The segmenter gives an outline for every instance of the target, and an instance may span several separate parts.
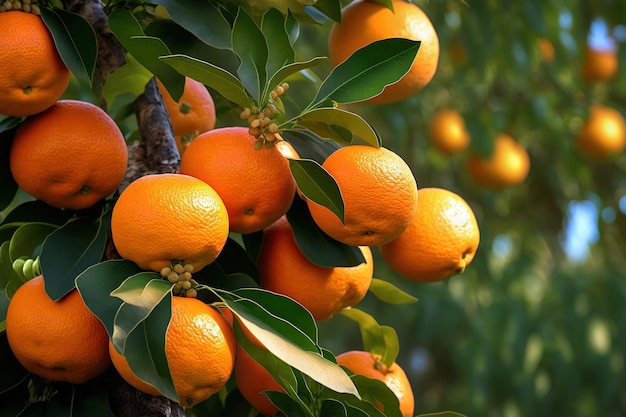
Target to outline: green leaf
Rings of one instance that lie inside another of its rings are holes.
[[[13,200],[18,189],[18,185],[13,178],[10,168],[9,158],[12,141],[15,131],[15,129],[5,130],[0,130],[0,184],[3,184],[0,188],[0,211],[4,210]],[[15,120],[15,118],[9,118],[9,120]]]
[[[0,115],[0,133],[2,133],[8,130],[12,129],[18,126],[25,118],[21,117],[17,117],[7,116]]]
[[[25,380],[29,374],[29,372],[19,364],[8,343],[7,337],[5,332],[0,333],[0,358],[2,358],[2,372],[0,372],[0,393],[3,393],[15,387]]]
[[[265,85],[267,79],[268,47],[264,35],[249,14],[240,7],[233,26],[232,37],[232,45],[235,52],[240,60],[240,65],[237,71],[239,78],[252,97],[261,103],[261,93]]]
[[[393,1],[391,0],[368,0],[379,4],[380,4],[388,8],[393,11],[394,10],[393,5]]]
[[[269,398],[272,403],[282,411],[285,416],[296,417],[306,417],[310,415],[302,406],[298,401],[292,398],[287,394],[283,392],[271,391],[267,391],[263,393]]]
[[[368,290],[379,299],[382,301],[393,304],[401,304],[417,302],[417,298],[401,290],[397,287],[389,282],[381,279],[373,278]]]
[[[115,322],[114,331],[111,340],[118,353],[126,350],[125,345],[128,336],[143,323],[156,307],[170,292],[172,287],[171,283],[161,278],[160,275],[154,272],[142,272],[129,277],[117,288],[110,293],[111,296],[116,297],[123,301],[115,318]]]
[[[271,76],[270,80],[267,85],[271,89],[273,89],[284,81],[290,76],[305,69],[314,67],[326,61],[326,58],[321,57],[317,57],[307,61],[291,63],[281,68],[275,73]],[[267,92],[268,96],[271,90]]]
[[[300,250],[307,259],[318,266],[327,267],[349,267],[358,265],[366,261],[359,248],[355,246],[350,246],[337,241],[326,234],[315,224],[305,203],[300,199],[294,199],[294,202],[287,214],[287,218],[293,231],[294,237]]]
[[[307,9],[312,7],[316,9],[329,19],[335,22],[341,22],[341,2],[334,0],[319,0],[312,6],[307,6]]]
[[[319,164],[322,164],[328,156],[341,147],[341,145],[334,141],[325,140],[310,130],[302,129],[287,129],[282,131],[283,138],[291,144],[296,150],[302,159],[310,159],[315,161]]]
[[[56,46],[63,61],[68,68],[80,82],[84,83],[91,86],[94,71],[96,63],[98,49],[96,35],[90,24],[80,15],[66,11],[62,9],[53,9],[41,8],[41,16],[52,35]]]
[[[162,56],[160,60],[169,65],[180,73],[196,80],[215,90],[229,100],[243,108],[247,107],[251,107],[251,102],[241,81],[230,73],[212,64],[189,56],[177,54],[178,55]]]
[[[329,99],[341,103],[347,103],[363,101],[376,96],[380,94],[386,86],[394,83],[401,79],[410,69],[420,46],[420,41],[415,41],[399,38],[390,38],[374,42],[356,51],[345,61],[333,69],[323,83],[309,108],[315,107]]]
[[[43,243],[40,262],[42,272],[46,278],[45,283],[45,288],[49,297],[55,300],[59,299],[75,288],[75,278],[88,267],[99,262],[104,254],[108,234],[109,218],[105,216],[99,223],[87,218],[80,218],[70,221],[50,234]]]
[[[53,207],[46,204],[39,200],[34,200],[23,203],[19,205],[10,212],[1,224],[4,225],[12,223],[37,222],[41,222],[61,226],[74,216],[74,212]]]
[[[174,100],[178,100],[183,93],[184,85],[184,77],[181,75],[170,66],[160,60],[159,57],[164,56],[171,55],[171,53],[165,44],[158,38],[145,36],[140,24],[130,12],[124,9],[118,8],[113,11],[109,17],[109,25],[111,29],[127,51],[143,66],[158,78],[163,83]]]
[[[399,402],[398,398],[390,388],[383,382],[379,380],[355,374],[350,376],[361,395],[361,400],[345,395],[335,395],[335,397],[355,408],[365,411],[371,417],[402,417],[399,407]],[[377,405],[382,405],[384,408],[384,414],[378,410]]]
[[[131,55],[127,54],[126,63],[115,71],[107,78],[103,93],[106,103],[113,103],[115,99],[119,96],[130,93],[135,98],[144,92],[145,86],[153,75],[144,67]]]
[[[56,225],[38,222],[30,222],[22,225],[15,231],[12,237],[9,248],[9,254],[12,261],[22,256],[32,257],[36,256],[35,251],[43,243],[47,236],[58,228]]]
[[[466,417],[466,415],[455,412],[450,411],[447,411],[443,412],[439,412],[433,413],[421,414],[415,417]]]
[[[322,403],[320,409],[320,415],[324,416],[343,417],[347,417],[348,413],[346,409],[346,405],[334,399],[325,399]],[[366,413],[361,415],[364,417],[367,417]]]
[[[218,8],[213,2],[206,1],[202,2],[195,0],[156,0],[152,3],[159,4],[165,8],[174,21],[207,44],[217,48],[226,49],[231,48],[231,27]]]
[[[320,137],[331,139],[341,143],[354,143],[353,135],[358,137],[367,144],[376,147],[380,147],[380,137],[369,123],[360,116],[356,114],[342,109],[332,107],[330,108],[320,108],[311,110],[300,115],[301,119],[298,123],[318,134]],[[303,122],[313,122],[318,124],[322,127],[319,131]],[[346,131],[349,135],[346,139]],[[327,137],[324,133],[328,133]]]
[[[286,17],[278,10],[274,8],[270,8],[263,16],[261,24],[261,30],[268,45],[272,46],[268,50],[267,69],[267,73],[270,77],[286,65],[291,64],[295,61],[295,52],[292,46],[286,26]],[[266,91],[264,91],[262,100],[269,95],[270,91],[277,86],[268,82]]]
[[[123,301],[119,298],[110,296],[110,293],[120,286],[128,277],[143,272],[135,263],[125,260],[108,260],[89,267],[76,278],[76,287],[80,293],[83,300],[91,312],[98,317],[105,327],[108,333],[109,337],[113,337],[116,316]]]
[[[73,396],[72,409],[72,416],[77,417],[89,416],[92,417],[115,417],[110,408],[108,391],[102,388],[102,381],[95,380],[87,383],[72,385],[75,395]]]
[[[340,313],[356,322],[359,326],[363,341],[364,350],[373,354],[380,355],[384,364],[390,367],[398,356],[399,350],[399,341],[396,332],[392,327],[379,325],[372,316],[356,308],[347,308],[340,311]]]
[[[294,15],[291,10],[288,10],[286,17],[285,24],[285,29],[289,37],[291,45],[294,45],[298,38],[300,33],[300,24],[298,20]]]
[[[344,222],[344,205],[340,190],[335,180],[321,165],[314,161],[307,159],[289,159],[289,167],[298,187],[304,196],[314,202],[327,208],[337,215],[342,222]]]

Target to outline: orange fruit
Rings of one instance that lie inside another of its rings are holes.
[[[214,261],[223,248],[228,237],[228,214],[220,197],[214,189],[197,178],[179,174],[156,174],[144,176],[134,181],[122,192],[113,209],[111,221],[112,239],[118,252],[123,258],[133,261],[141,268],[158,272],[177,261],[192,265],[195,272]]]
[[[528,174],[530,167],[530,160],[527,151],[510,136],[506,134],[501,134],[496,137],[493,153],[488,159],[477,155],[470,156],[467,166],[468,172],[475,183],[481,186],[488,188],[499,189],[519,184],[524,181]]]
[[[414,407],[414,395],[409,381],[403,369],[395,362],[389,368],[382,362],[380,357],[364,351],[353,350],[341,354],[336,357],[338,365],[343,366],[355,374],[378,380],[384,382],[391,391],[398,397],[400,409],[403,417],[413,417]]]
[[[0,75],[0,114],[19,117],[32,115],[40,112],[52,106],[62,95],[69,84],[71,73],[63,62],[57,51],[53,38],[40,16],[15,10],[0,13]]]
[[[227,127],[212,130],[202,134],[193,141],[183,155],[180,169],[181,173],[197,177],[213,187],[222,198],[228,212],[231,231],[244,234],[260,231],[271,224],[287,212],[293,200],[296,187],[287,160],[276,147],[255,150],[254,145],[257,139],[250,135],[245,127]]]
[[[279,412],[279,408],[275,406],[263,392],[266,391],[276,391],[283,392],[282,387],[276,382],[268,371],[260,364],[253,359],[241,346],[237,346],[237,354],[235,362],[234,371],[235,379],[237,387],[242,395],[254,408],[259,413],[265,416],[273,416]]]
[[[550,40],[543,38],[538,39],[538,44],[541,60],[544,62],[550,62],[554,60],[554,55],[555,53],[553,44]]]
[[[386,87],[381,94],[367,101],[379,104],[391,103],[403,100],[413,95],[424,88],[431,80],[436,72],[439,58],[439,41],[435,29],[427,15],[415,4],[402,0],[392,0],[393,11],[378,3],[366,0],[360,0],[351,3],[342,10],[341,22],[333,25],[329,33],[328,42],[328,51],[331,64],[334,67],[344,61],[357,50],[373,42],[390,38],[403,38],[422,42],[411,68],[407,74],[394,84]]]
[[[163,103],[169,115],[174,135],[176,139],[178,148],[181,154],[185,151],[191,141],[198,135],[214,128],[216,123],[216,111],[213,99],[205,85],[189,77],[185,77],[184,92],[178,101],[174,100],[161,82],[156,78],[158,87],[162,97]]]
[[[322,267],[314,264],[306,258],[297,245],[291,228],[285,216],[276,222],[264,230],[262,242],[257,263],[259,270],[261,287],[288,296],[303,305],[313,316],[317,320],[327,320],[340,310],[347,307],[356,305],[365,295],[371,282],[373,274],[373,260],[371,250],[366,245],[359,248],[365,259],[365,263],[350,267]]]
[[[615,49],[597,49],[587,45],[584,50],[583,63],[583,76],[586,80],[604,82],[609,81],[617,75],[619,66],[617,52]]]
[[[417,185],[410,168],[400,156],[385,148],[378,148],[362,145],[353,145],[337,148],[321,165],[336,181],[341,192],[344,203],[344,215],[345,225],[332,211],[307,199],[307,204],[314,221],[323,231],[333,238],[348,245],[361,246],[376,246],[392,240],[408,227],[415,213],[417,206]]]
[[[584,153],[595,158],[603,158],[616,153],[623,151],[626,145],[626,123],[621,113],[614,109],[609,107],[597,106],[591,106],[589,117],[583,124],[582,129],[577,138],[576,143],[577,147]]]
[[[119,128],[109,115],[100,108],[90,103],[74,100],[61,100],[46,110],[28,118],[17,130],[10,152],[10,169],[15,180],[24,191],[52,206],[76,210],[87,208],[112,194],[118,187],[124,177],[128,161],[128,152],[125,140]]]
[[[430,141],[437,150],[446,155],[451,155],[462,151],[466,149],[470,142],[470,136],[465,127],[464,121],[461,115],[456,111],[449,109],[442,109],[436,113],[429,126],[428,132]]]
[[[480,235],[478,225],[473,210],[462,197],[448,190],[437,188],[424,188],[419,190],[419,203],[417,212],[411,224],[398,238],[380,247],[381,254],[390,267],[401,275],[414,281],[425,282],[439,281],[458,273],[462,273],[471,262],[479,245]]]
[[[229,379],[233,371],[236,343],[234,334],[229,324],[218,311],[198,299],[174,296],[172,300],[172,314],[170,323],[166,333],[165,352],[170,372],[180,405],[186,408],[191,407],[205,400],[220,390]],[[154,386],[142,380],[131,370],[125,357],[116,350],[111,342],[109,342],[109,352],[114,366],[124,380],[139,390],[152,395],[162,395]]]
[[[97,377],[107,369],[110,363],[107,347],[108,335],[101,321],[87,308],[76,288],[58,301],[51,300],[45,291],[44,277],[40,275],[21,285],[10,300],[6,316],[6,334],[10,347],[18,361],[31,373],[50,380],[69,382],[75,384],[83,383]]]

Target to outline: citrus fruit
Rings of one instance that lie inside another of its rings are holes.
[[[400,156],[385,148],[378,148],[362,145],[343,146],[335,151],[321,165],[336,180],[344,202],[344,223],[328,208],[307,200],[307,205],[316,224],[326,233],[333,238],[348,245],[361,246],[376,246],[392,240],[408,227],[415,213],[417,206],[417,185],[410,168]]]
[[[269,399],[263,392],[266,391],[276,391],[283,392],[282,387],[276,382],[268,371],[251,357],[242,347],[238,345],[234,369],[235,380],[237,387],[242,395],[254,408],[259,413],[265,416],[273,416],[280,410]]]
[[[100,108],[90,103],[76,100],[60,100],[45,111],[29,117],[17,129],[10,153],[10,169],[15,180],[24,191],[52,206],[76,210],[87,208],[112,194],[118,187],[124,177],[128,161],[128,152],[125,140],[119,128],[109,115]]]
[[[179,151],[182,154],[189,144],[198,134],[203,133],[214,128],[216,123],[216,113],[213,99],[206,87],[201,83],[189,77],[185,77],[184,92],[178,101],[174,100],[161,82],[156,78],[158,87],[162,97],[163,103],[169,115],[173,131]]]
[[[183,407],[191,407],[205,400],[220,390],[228,380],[233,370],[236,347],[235,337],[229,324],[218,311],[198,299],[174,296],[172,300],[172,316],[165,338],[165,353],[179,403]],[[109,342],[109,352],[114,366],[125,381],[139,390],[152,395],[162,395],[155,387],[139,378],[131,369],[125,357],[117,351],[111,342]]]
[[[505,134],[501,134],[496,137],[493,152],[491,156],[487,158],[476,155],[469,156],[467,166],[468,172],[475,183],[486,188],[499,189],[519,184],[527,177],[530,167],[530,161],[529,156],[525,148],[518,144],[510,135]]]
[[[415,4],[402,0],[392,0],[393,11],[379,3],[366,0],[359,0],[351,3],[342,10],[341,23],[334,24],[329,32],[328,43],[328,50],[330,61],[333,67],[338,65],[344,61],[357,50],[373,42],[390,38],[403,38],[422,42],[411,69],[395,84],[386,87],[381,94],[369,100],[373,103],[381,104],[397,102],[406,99],[424,88],[431,80],[436,72],[439,58],[439,41],[436,31],[427,15]]]
[[[270,225],[289,210],[295,194],[295,182],[291,174],[288,161],[276,147],[255,149],[256,138],[250,135],[245,127],[226,127],[212,130],[199,135],[190,145],[183,155],[180,169],[181,173],[197,177],[213,187],[223,200],[229,215],[230,231],[245,234],[259,231]]]
[[[105,371],[110,364],[107,347],[108,335],[101,321],[87,308],[76,288],[57,301],[52,300],[45,291],[44,277],[40,275],[21,285],[10,300],[6,316],[6,335],[12,351],[20,363],[31,373],[50,380],[69,382],[75,384],[83,383],[96,377]]]
[[[620,112],[613,108],[600,106],[591,106],[589,117],[583,124],[582,129],[577,138],[576,145],[582,152],[594,158],[603,158],[615,153],[621,152],[626,147],[626,123]]]
[[[123,258],[133,261],[141,268],[158,272],[176,262],[192,265],[195,272],[214,261],[224,246],[228,236],[228,216],[224,204],[215,190],[199,179],[181,174],[155,174],[141,177],[133,182],[122,192],[113,209],[111,221],[112,239],[118,252]]]
[[[69,84],[71,74],[63,62],[57,51],[54,41],[42,18],[33,14],[14,10],[0,13],[0,75],[0,114],[19,117],[32,115],[40,112],[52,106],[62,95]]]
[[[317,320],[327,320],[340,310],[347,307],[356,305],[365,295],[371,282],[373,274],[373,262],[371,250],[366,245],[359,248],[366,261],[354,267],[323,267],[314,264],[306,258],[299,248],[294,237],[293,232],[285,215],[276,222],[264,230],[262,242],[257,263],[259,270],[261,287],[288,296],[303,305],[313,316]]]
[[[342,366],[354,373],[384,382],[391,391],[398,397],[400,410],[403,417],[412,417],[414,410],[414,395],[409,381],[403,369],[395,362],[389,368],[382,362],[380,357],[364,351],[355,350],[341,353],[336,357],[338,365]]]
[[[604,82],[609,81],[617,75],[619,65],[618,60],[617,52],[614,48],[606,49],[598,49],[587,45],[584,51],[583,62],[583,76],[586,80]]]
[[[545,38],[541,38],[538,40],[538,44],[541,60],[544,62],[550,62],[554,60],[554,53],[555,55],[554,47],[551,41]]]
[[[390,267],[401,275],[414,281],[425,282],[439,281],[458,273],[462,273],[473,258],[479,245],[480,235],[478,225],[473,211],[464,199],[451,191],[439,188],[423,188],[418,191],[419,204],[417,212],[411,224],[398,238],[380,247],[381,254]]]
[[[470,142],[470,137],[465,127],[464,121],[461,115],[456,111],[449,109],[442,109],[436,113],[429,125],[429,138],[434,147],[442,153],[446,155],[451,155],[462,151],[466,149]]]

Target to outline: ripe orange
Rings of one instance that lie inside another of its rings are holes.
[[[0,114],[12,116],[29,116],[40,112],[52,106],[64,93],[69,83],[71,75],[58,53],[52,37],[40,16],[19,11],[7,11],[0,14],[0,76]]]
[[[621,113],[614,109],[609,107],[597,106],[591,106],[589,118],[585,121],[576,142],[577,147],[584,153],[595,158],[604,158],[612,154],[623,151],[626,145],[626,123]]]
[[[178,395],[179,403],[182,407],[191,407],[205,400],[220,390],[229,379],[233,371],[236,343],[234,334],[229,324],[218,311],[198,299],[174,296],[172,300],[172,316],[166,335],[165,352],[174,387]],[[113,344],[109,341],[109,352],[114,366],[124,380],[139,390],[152,395],[162,395],[155,387],[142,380],[132,372],[125,357],[116,351]]]
[[[389,367],[383,364],[380,357],[364,351],[353,350],[341,354],[336,357],[338,365],[345,367],[355,374],[361,375],[384,382],[391,391],[398,397],[400,409],[403,417],[412,417],[414,410],[414,395],[409,381],[403,369],[395,362]]]
[[[519,184],[527,177],[530,167],[530,160],[527,151],[510,136],[506,134],[501,134],[496,137],[494,149],[492,154],[488,159],[477,155],[470,156],[467,166],[468,172],[476,184],[488,188],[499,189]]]
[[[185,264],[191,264],[196,272],[214,261],[224,246],[228,236],[228,216],[225,206],[216,191],[204,182],[193,177],[179,174],[156,174],[142,177],[134,181],[122,192],[113,209],[111,223],[113,243],[122,257],[134,262],[142,268],[159,272],[163,267],[169,267],[172,261],[181,261]]]
[[[248,133],[248,129],[243,127],[226,127],[212,130],[202,134],[193,141],[183,155],[180,169],[181,173],[197,177],[213,187],[223,200],[228,212],[231,231],[244,234],[260,231],[271,224],[287,212],[293,200],[296,186],[290,171],[288,161],[276,147],[255,150],[254,145],[256,139]]]
[[[6,333],[9,344],[17,359],[29,372],[50,380],[69,382],[75,384],[83,383],[96,377],[105,371],[111,363],[107,349],[108,336],[104,327],[97,317],[87,308],[77,290],[73,290],[60,300],[54,301],[46,294],[44,286],[44,279],[41,275],[24,283],[15,293],[9,303],[6,318]]]
[[[554,53],[555,55],[554,47],[551,41],[545,38],[540,38],[538,41],[538,45],[540,53],[541,59],[544,62],[550,62],[554,60]]]
[[[238,346],[234,369],[235,379],[237,387],[242,395],[254,408],[259,413],[265,416],[273,416],[280,410],[269,399],[263,392],[266,391],[284,391],[280,385],[274,380],[269,372],[261,365],[257,362],[240,346]]]
[[[390,267],[401,275],[415,281],[424,282],[440,281],[454,274],[461,273],[472,260],[479,245],[480,235],[478,225],[472,209],[462,197],[448,190],[437,188],[423,188],[418,191],[419,204],[417,212],[410,226],[397,238],[391,242],[380,247],[381,254]]]
[[[604,82],[609,81],[617,75],[619,65],[618,60],[617,51],[613,49],[596,49],[588,45],[587,45],[584,52],[583,61],[583,76],[586,80]]]
[[[371,282],[373,274],[373,260],[371,250],[366,246],[359,247],[367,262],[351,267],[322,267],[314,264],[306,258],[297,245],[291,228],[285,216],[264,230],[262,243],[257,263],[260,275],[260,286],[269,290],[289,296],[307,308],[316,320],[327,320],[340,310],[347,307],[356,305],[365,295]]]
[[[470,136],[465,127],[464,121],[461,115],[456,111],[448,109],[442,109],[436,113],[429,126],[429,138],[434,147],[442,153],[446,155],[451,155],[462,151],[466,149],[470,142]]]
[[[183,94],[178,101],[174,101],[164,85],[156,78],[157,84],[163,100],[163,103],[169,115],[174,135],[176,139],[178,148],[181,155],[186,149],[194,138],[198,135],[214,128],[216,123],[216,112],[213,99],[206,87],[201,83],[189,77],[185,77],[185,82]]]
[[[355,51],[375,41],[391,38],[403,38],[422,42],[410,71],[398,82],[385,88],[381,94],[369,100],[370,102],[380,104],[397,102],[406,99],[424,88],[431,80],[436,72],[439,58],[439,41],[436,31],[427,15],[415,4],[402,0],[392,0],[394,11],[378,3],[366,0],[360,0],[351,3],[343,9],[341,23],[332,25],[328,39],[328,50],[331,63],[333,67],[344,61]]]
[[[416,211],[417,205],[417,185],[410,168],[400,156],[385,148],[378,148],[362,145],[354,145],[338,148],[323,162],[322,166],[337,182],[344,201],[344,215],[345,225],[332,211],[307,199],[307,205],[316,224],[326,233],[333,238],[348,245],[361,246],[376,246],[392,240],[408,227]]]
[[[10,168],[15,180],[24,191],[52,206],[77,210],[89,207],[113,193],[124,178],[128,161],[128,152],[125,140],[119,128],[106,112],[91,103],[73,100],[61,100],[43,112],[30,117],[18,128],[11,148],[10,159]]]

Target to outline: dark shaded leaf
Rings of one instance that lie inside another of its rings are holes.
[[[344,218],[344,205],[341,192],[334,178],[319,164],[313,160],[303,159],[289,159],[289,165],[292,175],[296,182],[299,189],[305,197],[318,204],[326,207],[338,216],[343,224]]]
[[[11,128],[2,131],[2,123],[0,123],[0,184],[3,184],[0,188],[0,211],[4,210],[13,200],[18,189],[18,185],[13,178],[10,168],[9,157],[10,159],[10,151],[13,137],[15,133],[15,129]],[[5,120],[8,121],[7,125],[10,125],[17,120],[14,118],[9,118]]]
[[[240,8],[234,23],[232,35],[232,45],[235,52],[240,60],[240,65],[237,71],[239,78],[251,96],[261,103],[261,94],[267,80],[268,47],[264,35],[249,14]]]

